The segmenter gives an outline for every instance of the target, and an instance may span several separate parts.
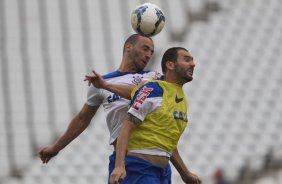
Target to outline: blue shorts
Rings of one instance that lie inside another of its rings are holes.
[[[166,165],[168,166],[164,169],[153,164],[143,159],[137,157],[126,155],[125,160],[125,166],[127,174],[125,179],[124,180],[119,182],[121,184],[171,184],[171,169],[169,164]],[[114,169],[116,156],[114,151],[114,153],[109,157],[110,162],[109,165],[109,178],[110,176],[110,175]],[[109,184],[109,179],[108,177],[108,182]]]

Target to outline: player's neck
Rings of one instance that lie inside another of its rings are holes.
[[[187,82],[178,79],[178,78],[174,76],[169,74],[165,74],[164,77],[164,81],[177,84],[182,86]]]
[[[136,68],[137,67],[131,66],[133,65],[129,65],[124,62],[122,62],[118,69],[118,71],[123,72],[127,72],[131,73],[138,72]]]
[[[116,70],[120,72],[126,72],[133,73],[138,71],[134,68],[132,67],[120,67]]]

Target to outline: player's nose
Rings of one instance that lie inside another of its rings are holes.
[[[191,61],[191,67],[195,68],[194,67],[196,66],[194,61]]]
[[[152,55],[153,54],[147,53],[146,53],[145,57],[147,62],[148,61],[151,59]]]

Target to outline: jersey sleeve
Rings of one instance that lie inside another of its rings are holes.
[[[163,90],[159,85],[157,82],[150,82],[145,84],[140,87],[136,87],[133,92],[133,97],[131,101],[130,107],[128,111],[131,114],[140,120],[143,121],[147,115],[148,114],[156,110],[160,107],[162,102]]]
[[[144,81],[153,80],[151,79],[155,80],[159,80],[161,78],[162,74],[157,71],[152,71],[147,74],[149,75],[144,76],[143,81]]]
[[[86,104],[90,106],[98,106],[102,104],[103,100],[103,99],[100,93],[100,89],[97,88],[92,85],[91,85],[88,90],[87,97],[87,99]]]

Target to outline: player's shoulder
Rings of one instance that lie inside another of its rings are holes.
[[[161,81],[155,80],[150,80],[148,81],[144,84],[138,88],[137,93],[142,94],[144,93],[147,94],[148,97],[159,97],[163,95],[163,89],[160,85],[159,82]]]
[[[101,89],[94,87],[96,86],[91,85],[88,87],[87,96],[92,96],[94,94],[99,94],[101,90]]]
[[[160,79],[162,75],[160,72],[156,71],[141,71],[143,72],[139,74],[142,74],[144,76],[149,76],[146,78],[155,79]]]

